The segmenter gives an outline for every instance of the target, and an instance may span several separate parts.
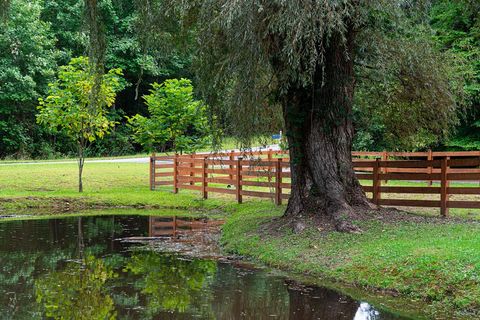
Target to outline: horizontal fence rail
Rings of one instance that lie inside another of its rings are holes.
[[[376,205],[439,208],[442,216],[447,216],[449,208],[480,208],[480,199],[468,200],[450,200],[450,195],[480,195],[480,187],[477,187],[480,180],[480,152],[429,152],[352,152],[353,164],[357,177],[362,182],[364,190],[371,201]],[[242,203],[244,196],[251,197],[270,198],[279,206],[284,199],[288,199],[291,187],[290,181],[291,177],[288,152],[270,150],[251,152],[237,152],[160,156],[152,155],[150,163],[150,187],[152,191],[159,186],[171,186],[175,194],[181,189],[199,191],[206,200],[209,193],[220,193],[235,196],[238,203]],[[427,186],[387,186],[389,180],[409,182],[427,182]],[[405,199],[405,195],[422,195],[430,195],[429,199]],[[466,186],[456,187],[449,186],[452,181],[470,183]],[[407,157],[411,160],[399,160]],[[477,183],[475,187],[471,182]]]

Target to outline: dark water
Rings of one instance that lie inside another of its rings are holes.
[[[218,222],[204,219],[196,220],[183,218],[164,218],[109,216],[10,222],[0,223],[0,319],[42,319],[46,318],[65,319],[352,319],[356,320],[401,319],[395,315],[377,311],[367,303],[360,302],[326,288],[305,286],[269,270],[258,269],[219,259],[216,242]]]

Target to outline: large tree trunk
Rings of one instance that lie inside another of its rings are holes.
[[[330,39],[329,45],[325,51],[324,67],[319,66],[313,77],[313,84],[309,87],[294,85],[282,96],[283,111],[291,160],[292,190],[285,216],[295,217],[305,214],[317,214],[330,218],[338,231],[354,231],[355,229],[349,221],[355,216],[355,208],[367,208],[369,204],[352,168],[351,151],[353,135],[352,112],[352,101],[355,81],[353,66],[353,40],[354,34],[352,30],[344,43],[334,36]]]

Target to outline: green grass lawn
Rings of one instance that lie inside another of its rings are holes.
[[[148,164],[130,163],[86,163],[83,195],[77,192],[77,165],[73,163],[53,165],[22,165],[0,166],[0,215],[14,213],[43,215],[52,213],[64,215],[84,209],[83,214],[94,214],[94,208],[108,209],[110,213],[133,213],[132,208],[148,208],[161,211],[210,214],[227,218],[222,239],[226,250],[250,257],[274,266],[327,278],[350,285],[395,293],[407,298],[428,304],[423,311],[430,316],[438,315],[444,318],[459,317],[480,317],[480,224],[460,220],[444,223],[426,221],[385,223],[374,219],[357,222],[364,231],[361,235],[354,234],[326,233],[312,226],[300,234],[293,234],[290,228],[281,228],[273,234],[267,234],[261,226],[282,214],[285,206],[275,207],[272,201],[246,198],[244,204],[238,206],[231,195],[211,195],[210,200],[202,201],[198,192],[182,190],[176,195],[171,192],[172,187],[166,187],[154,192],[149,190]],[[144,211],[150,214],[155,211]]]
[[[78,169],[76,163],[70,164],[40,165],[22,165],[0,166],[0,206],[4,211],[21,210],[42,207],[59,207],[64,211],[69,204],[73,208],[82,208],[96,205],[101,206],[153,206],[165,208],[193,208],[220,205],[214,201],[206,203],[186,192],[176,195],[170,192],[153,192],[149,190],[148,164],[136,163],[93,163],[85,165],[84,180],[84,191],[81,195],[77,190],[77,179]]]
[[[84,173],[84,193],[77,192],[78,166],[74,163],[69,164],[41,165],[19,165],[0,166],[0,214],[11,213],[34,214],[38,213],[45,214],[50,210],[53,214],[84,209],[117,207],[178,209],[191,210],[202,210],[231,211],[236,205],[231,195],[211,195],[211,199],[207,201],[202,200],[199,192],[182,190],[177,194],[173,194],[172,187],[157,187],[157,191],[152,192],[149,188],[149,163],[86,163]],[[272,202],[255,199],[248,199],[254,203],[263,203],[269,207]],[[46,209],[40,211],[32,209]]]

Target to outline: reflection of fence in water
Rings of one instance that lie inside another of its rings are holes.
[[[196,232],[207,231],[214,229],[216,229],[225,222],[221,220],[196,219],[173,217],[149,217],[149,237],[176,237],[178,236],[192,234]]]

